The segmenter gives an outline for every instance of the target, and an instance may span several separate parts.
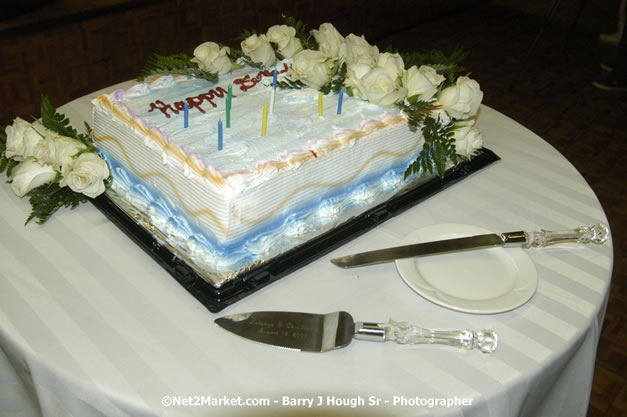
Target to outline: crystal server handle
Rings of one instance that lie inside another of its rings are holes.
[[[543,247],[561,243],[589,243],[602,244],[606,242],[609,236],[609,230],[607,226],[599,223],[589,227],[585,226],[569,230],[561,231],[552,231],[544,230],[534,231],[529,233],[529,240],[525,247]]]
[[[491,353],[496,350],[498,343],[498,339],[497,335],[494,331],[485,329],[481,331],[463,330],[438,330],[428,329],[402,322],[396,322],[390,319],[388,323],[374,323],[356,322],[354,338],[363,340],[378,341],[393,341],[400,344],[440,344],[469,350],[474,349],[478,349],[485,353]]]

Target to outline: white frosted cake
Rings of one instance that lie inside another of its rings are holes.
[[[424,140],[420,130],[412,131],[403,112],[395,105],[379,106],[356,95],[343,94],[341,114],[337,114],[339,95],[335,93],[324,94],[320,110],[319,91],[309,87],[273,90],[273,70],[244,67],[222,73],[217,82],[186,76],[164,76],[94,99],[93,133],[98,149],[111,168],[113,178],[112,191],[118,201],[136,214],[163,241],[191,260],[202,276],[218,287],[241,271],[266,261],[319,235],[387,200],[404,189],[437,174],[420,173],[405,181],[405,171],[422,149]],[[277,62],[279,84],[289,78],[295,59]],[[233,90],[229,119],[227,124],[227,91]],[[270,104],[264,126],[264,104]],[[222,137],[219,141],[219,122],[222,126]]]

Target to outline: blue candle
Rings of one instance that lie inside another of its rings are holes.
[[[344,91],[344,87],[342,87],[339,93],[338,101],[337,114],[339,115],[341,114],[342,106]]]
[[[185,102],[184,105],[184,128],[188,128],[189,124],[189,106],[187,102]]]
[[[221,151],[223,147],[223,131],[222,122],[223,121],[219,120],[218,125],[218,150]]]
[[[277,80],[278,72],[276,68],[274,69],[273,78],[273,89],[276,89]]]

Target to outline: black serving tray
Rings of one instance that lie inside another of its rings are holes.
[[[387,201],[302,244],[237,275],[218,287],[199,276],[195,269],[154,236],[132,217],[119,207],[105,193],[92,201],[97,208],[169,273],[189,292],[210,311],[215,313],[275,281],[306,265],[370,230],[388,219],[401,213],[409,208],[495,162],[501,159],[489,149],[483,148],[476,156],[448,170],[443,178],[436,177],[396,195]]]

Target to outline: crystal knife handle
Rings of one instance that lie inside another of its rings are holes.
[[[396,322],[390,319],[388,323],[374,323],[356,322],[354,337],[356,339],[375,341],[393,341],[400,344],[438,344],[461,348],[466,350],[477,349],[485,353],[491,353],[496,350],[498,343],[498,339],[497,335],[494,331],[485,329],[477,332],[470,330],[436,330],[423,328],[403,322]]]
[[[553,231],[543,230],[530,232],[528,242],[524,247],[543,247],[561,243],[589,243],[602,244],[607,241],[609,234],[609,230],[607,226],[599,223],[590,227],[586,226],[570,230],[560,231]]]

